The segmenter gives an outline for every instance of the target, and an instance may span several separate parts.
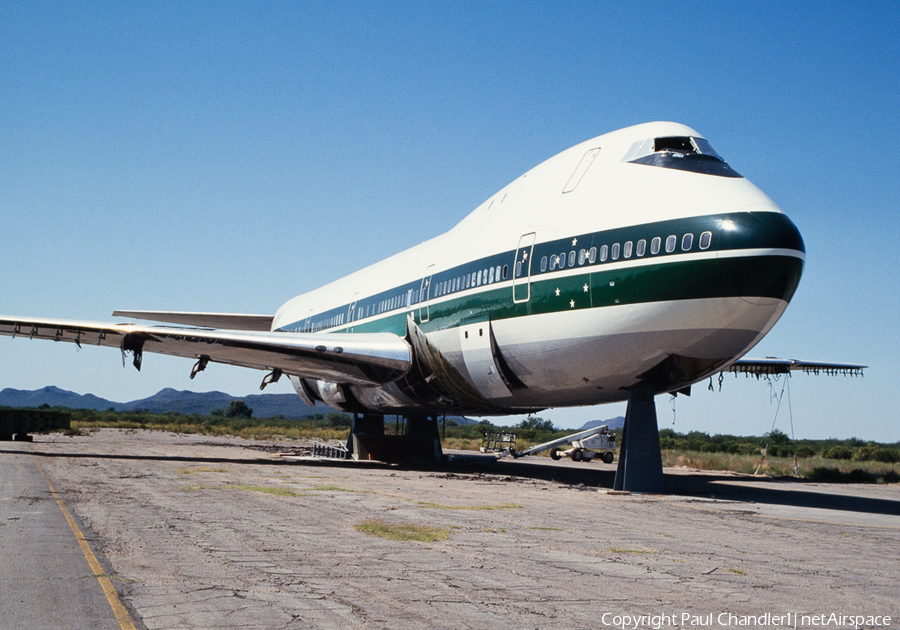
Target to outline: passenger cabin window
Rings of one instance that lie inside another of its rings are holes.
[[[571,267],[575,266],[576,258],[576,252],[573,250],[569,252],[568,259],[568,266]]]
[[[592,265],[596,260],[597,253],[597,249],[596,247],[592,247],[589,251],[589,260]]]
[[[636,249],[636,256],[640,257],[644,256],[646,249],[646,240],[642,239],[637,242]]]
[[[548,260],[547,256],[545,256],[541,258],[540,269],[541,272],[545,272],[547,270]],[[506,268],[507,267],[504,267],[504,272]],[[504,274],[504,279],[505,277],[505,272]]]
[[[682,241],[682,251],[688,251],[692,248],[693,238],[693,234],[688,233],[683,236]]]
[[[632,241],[628,241],[624,244],[623,253],[623,257],[627,259],[631,257],[633,249],[633,245]]]
[[[675,249],[677,242],[677,238],[674,234],[667,237],[665,249],[667,253],[672,253]]]
[[[612,246],[611,251],[611,259],[616,261],[619,257],[620,251],[620,244],[615,242]]]
[[[711,244],[712,233],[709,231],[704,231],[700,237],[699,246],[701,250],[705,250],[709,248]]]
[[[659,253],[661,248],[661,237],[654,237],[651,242],[651,255],[655,255]]]
[[[601,262],[605,262],[607,260],[608,256],[608,246],[606,245],[602,245],[600,249],[600,260]]]

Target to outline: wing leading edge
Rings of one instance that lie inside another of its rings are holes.
[[[364,386],[379,385],[401,377],[412,364],[412,351],[405,339],[390,333],[344,334],[313,334],[155,326],[34,318],[19,318],[0,316],[0,335],[44,339],[86,345],[96,345],[119,348],[123,356],[132,355],[135,367],[140,369],[144,351],[196,359],[195,373],[205,367],[208,361],[270,371],[279,371],[289,375]]]

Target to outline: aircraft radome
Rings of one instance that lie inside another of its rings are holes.
[[[139,368],[145,351],[195,359],[192,377],[213,361],[268,371],[261,388],[287,374],[298,395],[311,405],[316,399],[355,415],[349,446],[354,456],[387,459],[440,456],[436,417],[448,413],[498,415],[629,400],[616,488],[657,491],[663,484],[654,401],[655,394],[680,391],[725,369],[769,374],[794,369],[857,372],[864,366],[768,360],[739,361],[778,321],[798,287],[805,260],[804,244],[796,225],[759,189],[733,169],[698,132],[679,123],[653,122],[622,129],[585,141],[541,163],[494,194],[448,232],[320,288],[289,300],[272,315],[117,310],[113,315],[171,324],[153,325],[0,317],[0,334],[117,347]],[[405,436],[384,436],[383,414],[405,414],[408,430]]]

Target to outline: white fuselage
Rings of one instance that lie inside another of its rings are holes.
[[[702,137],[690,128],[674,123],[649,123],[610,133],[577,145],[540,164],[493,195],[447,233],[288,302],[277,311],[272,330],[340,332],[390,331],[407,336],[410,324],[422,329],[429,341],[489,404],[481,406],[440,400],[430,410],[457,408],[488,413],[504,413],[558,406],[587,405],[626,399],[627,389],[644,379],[661,392],[679,389],[722,369],[752,348],[780,318],[799,280],[805,254],[799,234],[777,206],[752,183],[705,155],[669,149],[654,151],[654,139],[693,139],[703,150]],[[363,408],[379,412],[407,412],[422,405],[403,388],[389,384],[381,387],[354,387],[350,393]],[[324,393],[327,383],[308,383],[310,391]],[[708,162],[726,174],[702,172]],[[330,398],[322,398],[341,408],[346,397]]]

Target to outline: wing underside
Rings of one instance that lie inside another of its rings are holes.
[[[119,348],[124,357],[131,355],[134,364],[139,370],[144,351],[195,359],[200,370],[210,361],[316,379],[365,386],[380,385],[400,377],[409,369],[412,359],[410,346],[403,338],[390,333],[348,334],[313,334],[138,325],[35,318],[17,318],[0,316],[0,334],[16,338],[43,339],[74,343],[80,346],[95,345]]]
[[[793,371],[801,371],[808,374],[821,375],[834,375],[863,376],[863,370],[869,367],[864,365],[805,361],[790,359],[764,358],[766,359],[742,359],[734,362],[723,371],[739,374],[747,374],[759,376],[789,373]]]

